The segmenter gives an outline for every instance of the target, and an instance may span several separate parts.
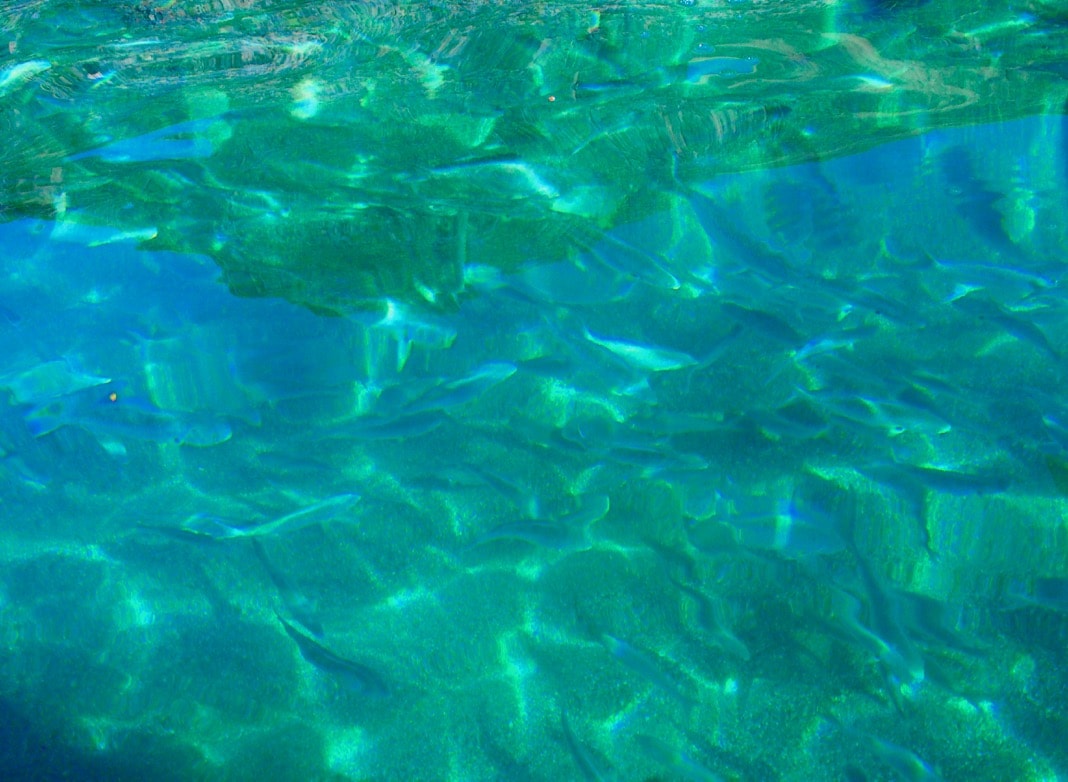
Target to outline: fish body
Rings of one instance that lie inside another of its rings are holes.
[[[36,408],[26,415],[29,431],[39,438],[65,426],[79,427],[90,433],[109,451],[115,450],[107,444],[114,441],[130,439],[140,441],[204,447],[218,445],[229,440],[233,433],[229,423],[224,417],[208,414],[184,414],[163,410],[146,400],[131,396],[114,395],[93,399],[81,394],[72,394]]]
[[[216,148],[210,136],[213,132],[217,134],[216,128],[225,128],[224,123],[211,117],[181,123],[127,139],[118,139],[99,147],[72,155],[66,160],[75,161],[94,157],[110,163],[137,163],[164,160],[200,159],[211,156]]]
[[[390,689],[384,678],[370,667],[358,662],[341,657],[314,639],[301,632],[279,615],[278,618],[287,634],[296,644],[301,655],[309,664],[330,676],[351,691],[374,697],[387,697],[390,693]]]
[[[6,95],[37,76],[51,68],[51,64],[44,60],[29,60],[0,70],[0,96]]]
[[[756,308],[743,306],[730,302],[725,301],[720,304],[721,309],[725,314],[740,324],[753,330],[776,342],[780,343],[790,348],[801,349],[810,342],[788,323],[776,315]]]
[[[641,734],[636,737],[637,743],[647,757],[667,768],[672,769],[678,778],[689,780],[693,782],[724,782],[724,778],[693,759],[685,752],[670,746],[656,737]]]
[[[583,335],[590,342],[608,351],[632,367],[647,372],[658,372],[671,371],[696,366],[699,362],[692,356],[684,352],[631,342],[600,337],[586,330]]]
[[[112,379],[83,372],[73,367],[68,359],[61,359],[37,364],[21,372],[9,374],[0,378],[0,388],[8,388],[11,392],[15,403],[36,405],[86,389],[110,383]]]
[[[275,534],[283,531],[290,532],[310,526],[331,521],[359,501],[359,495],[348,493],[329,497],[306,507],[264,523],[242,529],[242,536],[263,536]]]
[[[710,596],[699,590],[669,576],[669,580],[682,592],[694,600],[698,609],[698,621],[711,643],[738,660],[748,661],[752,655],[748,647],[733,631],[728,624],[722,600]]]
[[[626,667],[680,704],[688,708],[696,704],[695,699],[684,691],[675,677],[667,673],[660,662],[649,653],[639,649],[626,642],[608,634],[602,634],[601,640],[608,651]]]
[[[317,607],[314,600],[309,599],[305,594],[293,586],[285,574],[274,565],[261,541],[254,536],[251,541],[257,557],[263,565],[268,576],[276,588],[288,612],[306,629],[317,638],[321,638],[324,633],[324,629],[318,617]]]
[[[503,523],[487,531],[477,538],[474,545],[481,545],[500,540],[513,540],[524,541],[541,547],[553,549],[568,549],[573,547],[577,541],[574,531],[559,522],[529,519]]]
[[[405,410],[406,415],[413,415],[425,412],[445,410],[471,402],[495,386],[512,376],[516,371],[516,365],[505,362],[490,362],[474,370],[470,375],[430,388],[424,396],[413,401]]]
[[[181,531],[190,535],[219,540],[262,537],[296,530],[330,521],[359,501],[359,494],[339,494],[325,499],[311,505],[273,519],[253,524],[243,524],[238,520],[226,519],[210,514],[197,513],[187,518],[179,527]]]
[[[572,550],[589,546],[589,526],[604,517],[609,509],[609,498],[605,495],[597,495],[589,500],[579,511],[558,520],[528,519],[505,523],[497,526],[482,534],[475,542],[476,546],[498,540],[520,540],[542,547],[561,550],[568,549]]]
[[[604,782],[618,778],[613,769],[596,757],[575,735],[565,712],[561,712],[561,724],[564,734],[565,742],[576,764],[584,777],[591,782]]]

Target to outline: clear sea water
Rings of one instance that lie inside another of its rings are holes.
[[[323,3],[258,0],[9,0],[0,5],[0,432],[0,780],[449,780],[780,780],[1049,782],[1068,778],[1068,264],[1068,5],[1050,0],[971,5],[948,0],[628,3]]]

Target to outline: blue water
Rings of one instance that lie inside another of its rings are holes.
[[[719,176],[674,190],[566,258],[502,269],[469,263],[455,301],[442,306],[385,297],[324,314],[275,298],[237,298],[211,258],[138,249],[146,234],[61,220],[16,219],[0,226],[0,704],[2,779],[213,780],[1050,780],[1068,778],[1065,645],[1068,635],[1068,407],[1065,396],[1068,307],[1064,288],[1068,195],[1065,123],[1056,115],[1008,123],[935,131],[824,162]]]

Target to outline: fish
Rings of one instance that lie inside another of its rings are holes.
[[[912,686],[923,680],[925,674],[924,661],[912,644],[903,634],[899,634],[897,641],[904,641],[900,645],[893,639],[885,637],[876,629],[877,619],[864,616],[874,612],[875,608],[855,595],[836,586],[829,588],[830,606],[830,618],[816,618],[817,623],[824,624],[843,640],[866,651],[878,665],[884,680],[885,692],[899,711],[903,711],[900,699],[909,693]]]
[[[752,549],[772,551],[786,558],[799,560],[817,555],[830,555],[846,549],[846,544],[838,533],[833,519],[829,514],[796,499],[777,498],[764,507],[757,505],[743,513],[732,513],[726,516],[740,545]]]
[[[685,352],[649,345],[601,337],[592,334],[588,329],[584,329],[583,334],[588,341],[604,349],[631,367],[646,372],[660,372],[673,371],[695,366],[699,363],[697,359]]]
[[[605,633],[601,635],[602,643],[612,656],[638,676],[685,708],[690,708],[696,705],[696,699],[685,692],[679,680],[664,669],[660,656],[651,654],[609,634]]]
[[[855,542],[855,507],[852,513],[843,514],[841,521],[842,536],[853,556],[860,581],[859,597],[835,586],[831,591],[838,603],[837,616],[873,654],[883,667],[887,682],[887,691],[896,704],[904,689],[922,681],[925,675],[925,662],[921,652],[908,633],[902,620],[903,602],[896,593],[884,587]],[[860,621],[860,609],[863,605],[867,612],[866,622]]]
[[[729,301],[724,301],[719,304],[722,312],[742,325],[751,329],[776,342],[790,348],[801,349],[810,342],[800,333],[784,320],[776,315],[753,307],[742,306]]]
[[[506,283],[515,293],[529,302],[544,306],[604,304],[624,300],[633,288],[636,281],[608,268],[603,269],[567,262],[558,262],[551,264],[538,264],[525,267],[508,278]]]
[[[943,291],[946,285],[952,285],[949,294],[937,298],[944,302],[952,302],[972,292],[982,291],[1002,306],[1020,302],[1046,292],[1052,292],[1061,282],[1062,270],[1045,267],[1033,269],[982,260],[959,260],[936,257],[925,251],[927,261],[937,274],[933,275]]]
[[[845,350],[849,351],[854,349],[858,341],[868,339],[876,334],[878,330],[874,324],[864,324],[846,329],[842,329],[824,334],[810,340],[792,353],[791,358],[795,363],[802,363],[814,357],[827,353]]]
[[[694,84],[706,84],[710,79],[750,74],[754,72],[759,62],[758,58],[750,57],[741,58],[720,56],[722,57],[697,57],[690,60],[685,67],[685,81]]]
[[[270,520],[249,524],[245,524],[210,514],[195,513],[180,524],[180,529],[191,534],[199,535],[218,540],[270,536],[332,521],[360,500],[360,496],[356,494],[346,493],[329,497],[308,506]]]
[[[391,417],[364,416],[323,436],[328,439],[353,439],[375,441],[414,438],[428,433],[436,429],[450,419],[442,410],[429,409],[425,411]]]
[[[952,195],[951,200],[959,215],[977,236],[985,241],[991,249],[1015,257],[1019,253],[1016,244],[1004,227],[1005,218],[999,206],[1007,200],[1007,194],[995,191],[978,175],[970,152],[966,147],[958,145],[944,150],[938,156],[939,167]]]
[[[731,656],[744,662],[750,659],[751,653],[748,647],[731,629],[727,621],[725,608],[721,599],[707,595],[702,591],[680,581],[671,576],[667,578],[683,593],[693,599],[698,608],[698,622],[709,642]]]
[[[1011,480],[1008,475],[995,470],[988,470],[969,472],[948,468],[907,464],[898,462],[887,461],[862,467],[859,471],[876,482],[904,491],[916,488],[959,496],[998,494],[1007,491],[1011,485]]]
[[[739,782],[779,782],[784,776],[766,760],[743,748],[735,750],[723,745],[705,731],[701,730],[684,729],[684,733],[692,748],[699,751],[704,758],[726,771],[729,779]]]
[[[113,453],[125,451],[122,440],[129,439],[141,441],[200,447],[209,447],[228,442],[233,433],[230,423],[223,417],[207,413],[177,413],[163,410],[143,398],[113,391],[105,396],[96,391],[97,386],[92,386],[85,391],[93,392],[91,397],[82,393],[70,394],[48,404],[36,407],[25,416],[28,428],[35,437],[43,437],[65,426],[78,427],[90,433],[108,451]]]
[[[322,638],[324,634],[324,628],[318,617],[318,610],[315,601],[310,599],[302,592],[293,586],[284,573],[275,566],[268,555],[264,545],[258,537],[251,537],[251,543],[254,551],[276,589],[287,611],[306,629],[317,638]]]
[[[456,328],[446,320],[417,312],[410,306],[389,297],[375,302],[369,309],[352,315],[353,320],[373,330],[387,334],[396,341],[396,371],[401,372],[407,364],[414,345],[430,350],[443,350],[451,347],[458,336]]]
[[[610,504],[607,495],[597,495],[587,499],[580,510],[570,515],[557,520],[528,519],[504,523],[489,530],[478,537],[473,545],[477,547],[497,540],[516,540],[528,542],[541,547],[562,550],[576,550],[588,547],[590,543],[589,526],[604,517],[608,512]]]
[[[372,697],[383,698],[391,695],[391,690],[385,678],[372,668],[360,662],[341,657],[313,638],[301,632],[281,616],[276,614],[286,633],[296,644],[301,655],[307,662],[353,692]]]
[[[361,499],[358,494],[344,493],[332,496],[264,523],[242,529],[242,537],[271,535],[283,531],[290,532],[307,527],[324,523],[333,520],[356,504]]]
[[[660,257],[634,244],[627,239],[607,232],[601,242],[589,249],[590,257],[610,270],[634,279],[642,281],[655,288],[674,291],[681,288],[682,284],[677,275],[667,268]]]
[[[576,535],[575,531],[560,523],[548,520],[525,519],[501,524],[478,536],[473,545],[480,546],[496,541],[507,540],[524,541],[545,548],[563,550],[576,548],[583,541]]]
[[[0,388],[8,388],[15,403],[25,405],[40,405],[54,399],[72,394],[82,390],[112,383],[112,378],[86,373],[74,367],[70,359],[64,358],[38,363],[22,371],[10,373],[0,377]]]
[[[825,720],[842,732],[856,739],[882,764],[892,769],[894,776],[903,782],[940,782],[943,778],[924,760],[912,750],[889,741],[866,731],[844,723],[832,716],[826,716]]]
[[[566,711],[561,711],[560,718],[566,744],[575,762],[583,776],[591,782],[605,782],[609,780],[618,780],[619,776],[606,760],[598,757],[588,748],[578,740],[571,727]]]
[[[22,316],[15,310],[0,303],[0,328],[10,328],[16,330],[21,329]]]
[[[985,320],[998,326],[1006,333],[1046,354],[1056,362],[1060,362],[1062,358],[1061,351],[1054,347],[1044,332],[1030,319],[1025,315],[1017,315],[1000,306],[995,302],[973,293],[954,298],[953,305],[973,319]]]
[[[545,173],[514,156],[505,155],[478,159],[464,160],[429,170],[426,180],[451,185],[461,193],[472,194],[509,201],[519,201],[532,198],[549,200],[558,198],[561,194],[558,188],[545,178]]]
[[[909,433],[932,435],[943,435],[952,430],[952,424],[936,413],[921,406],[915,406],[906,399],[880,398],[874,395],[842,390],[830,386],[811,391],[795,386],[798,395],[809,400],[836,424],[852,431],[877,433],[893,438]]]
[[[1063,614],[1068,614],[1068,578],[1060,577],[1036,577],[1028,583],[1013,582],[1006,591],[1006,595],[1010,598],[1012,603],[1027,606],[1039,606]]]
[[[56,222],[49,236],[50,240],[56,242],[65,242],[92,248],[116,244],[137,244],[150,241],[158,236],[158,230],[154,227],[119,229],[82,223],[72,219],[64,219]]]
[[[645,734],[639,734],[636,738],[636,743],[651,760],[673,770],[680,778],[697,782],[724,782],[724,777],[712,771],[689,756],[686,752],[672,747],[658,738]]]
[[[215,118],[204,118],[180,123],[131,138],[115,140],[98,147],[68,156],[66,161],[73,162],[94,157],[110,163],[139,163],[166,160],[184,160],[210,157],[216,151],[213,137],[221,137],[227,123]]]
[[[404,411],[406,415],[414,415],[425,412],[444,411],[473,401],[495,386],[510,378],[517,370],[516,365],[508,362],[489,362],[474,370],[469,375],[433,386],[421,397],[416,399],[406,406]]]
[[[242,537],[240,521],[205,512],[197,512],[188,516],[177,526],[172,525],[139,523],[140,527],[177,539],[195,542],[212,542]]]
[[[0,96],[7,95],[52,67],[51,63],[45,60],[29,60],[5,68],[0,71]]]
[[[526,518],[537,519],[541,517],[541,512],[539,499],[532,489],[509,476],[500,474],[492,469],[484,468],[474,464],[464,464],[450,470],[443,477],[450,482],[470,486],[489,486],[511,502]]]

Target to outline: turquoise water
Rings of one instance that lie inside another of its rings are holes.
[[[505,10],[427,5],[16,4],[2,17],[11,44],[0,74],[6,145],[0,249],[0,780],[1054,780],[1067,778],[1068,504],[1067,304],[1063,282],[1068,234],[1068,135],[1059,62],[1062,14],[1052,3],[969,13],[932,3],[798,6],[792,11],[745,4]]]

